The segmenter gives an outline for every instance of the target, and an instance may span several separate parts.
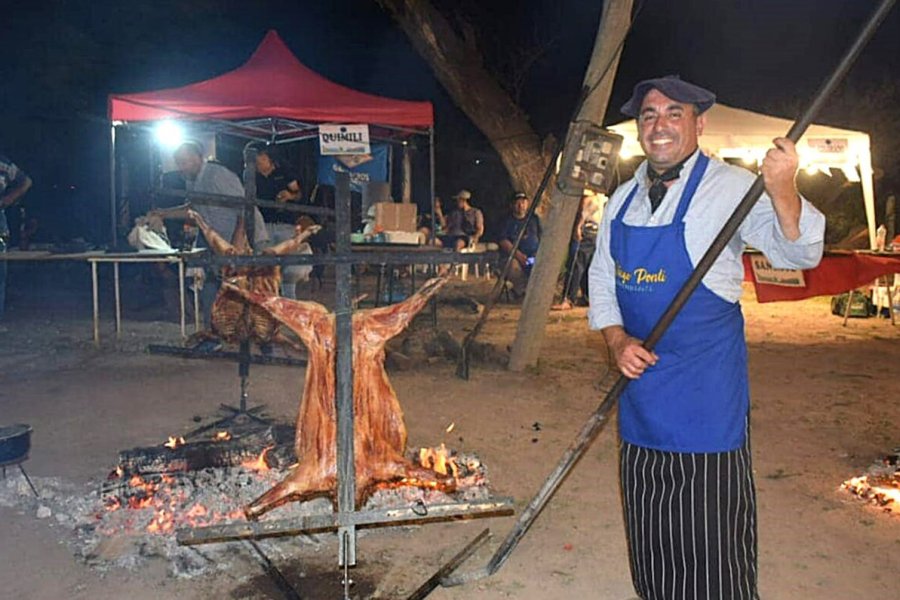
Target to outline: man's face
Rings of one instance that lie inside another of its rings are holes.
[[[464,197],[460,196],[456,197],[456,204],[458,209],[462,210],[466,210],[468,207],[468,199]]]
[[[257,154],[256,159],[256,170],[260,173],[266,176],[274,170],[275,166],[273,162],[270,157],[266,154]]]
[[[658,172],[662,172],[677,164],[694,152],[698,145],[698,138],[705,124],[705,115],[696,115],[694,106],[673,100],[654,88],[644,96],[638,120],[638,139],[651,167]]]
[[[519,197],[514,200],[513,207],[513,213],[516,218],[522,218],[526,215],[528,208],[528,198]]]
[[[183,149],[176,152],[174,156],[175,163],[178,169],[187,180],[195,180],[203,166],[203,161],[201,157],[195,153],[187,149]]]

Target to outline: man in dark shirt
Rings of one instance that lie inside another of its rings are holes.
[[[514,300],[518,300],[524,295],[529,275],[540,243],[541,231],[540,223],[536,216],[526,223],[526,217],[529,203],[527,195],[523,192],[517,192],[514,196],[512,202],[512,214],[506,218],[502,226],[499,246],[504,259],[509,256],[521,229],[525,226],[525,233],[514,255],[507,278],[511,286],[511,294]]]
[[[259,199],[283,203],[301,201],[302,191],[299,178],[280,164],[279,160],[274,156],[273,149],[267,147],[259,150],[256,159],[256,194]],[[291,211],[265,207],[260,209],[267,224],[280,223],[294,225],[298,214]]]
[[[282,166],[272,147],[264,147],[258,151],[256,159],[256,194],[258,199],[272,201],[280,203],[299,202],[303,196],[299,178],[289,170]],[[273,244],[288,240],[296,234],[295,228],[301,213],[277,208],[264,207],[260,209],[266,222],[269,236]],[[296,282],[308,280],[313,267],[304,265],[286,266],[282,270],[282,296],[292,299],[296,298]],[[303,254],[311,254],[312,250],[309,243],[304,243],[299,252]]]
[[[4,156],[0,155],[0,252],[5,252],[9,237],[9,231],[5,213],[5,209],[10,207],[18,201],[32,186],[32,181],[25,172],[20,169],[10,160]],[[7,263],[4,259],[0,264],[0,320],[2,320],[4,312],[7,268]]]

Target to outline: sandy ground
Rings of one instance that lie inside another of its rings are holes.
[[[881,319],[852,320],[846,329],[829,313],[827,299],[759,306],[749,290],[745,299],[753,405],[752,423],[760,525],[760,590],[765,599],[896,597],[900,557],[900,518],[885,514],[839,491],[839,485],[900,444],[900,329]],[[14,295],[0,356],[2,422],[27,422],[35,427],[29,473],[38,477],[59,476],[79,483],[105,476],[120,449],[155,443],[190,428],[193,415],[212,415],[219,403],[238,400],[235,364],[154,356],[143,352],[148,341],[177,341],[174,322],[126,321],[123,338],[116,343],[106,314],[103,347],[97,351],[90,342],[89,300],[81,283],[70,301],[47,308],[49,301]],[[404,408],[411,446],[439,444],[478,453],[489,469],[495,493],[514,497],[519,507],[527,503],[599,401],[598,385],[608,367],[602,337],[586,329],[584,309],[552,316],[539,368],[520,374],[476,364],[469,382],[457,379],[449,362],[393,373],[392,380]],[[505,566],[491,579],[433,593],[434,600],[586,598],[632,598],[617,484],[615,423],[600,435]],[[139,570],[100,573],[76,561],[61,540],[64,532],[31,515],[0,508],[0,597],[23,599],[278,598],[260,572],[232,573],[190,580],[168,579],[163,564],[151,564]],[[360,538],[357,582],[381,598],[403,598],[483,528],[490,526],[496,539],[466,566],[481,566],[512,525],[512,517],[370,532]],[[264,402],[272,415],[293,419],[304,373],[296,367],[255,366],[252,370],[251,403]],[[296,564],[281,566],[303,594],[318,579],[338,583],[335,544]],[[502,305],[486,328],[483,338],[504,346],[512,341],[518,309]],[[460,308],[442,307],[440,326],[461,335],[475,317]]]

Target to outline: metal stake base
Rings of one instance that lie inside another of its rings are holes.
[[[22,475],[25,479],[33,493],[34,493],[35,497],[40,498],[40,496],[33,483],[22,465],[22,461],[17,463],[8,463],[2,466],[3,479],[6,479],[7,476],[6,471],[7,466],[17,466],[20,471]]]

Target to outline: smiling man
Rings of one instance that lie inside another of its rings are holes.
[[[792,141],[778,137],[761,166],[766,191],[654,350],[647,352],[642,343],[753,182],[752,173],[706,156],[699,148],[708,109],[716,102],[714,93],[671,76],[640,82],[621,112],[637,119],[640,142],[646,157],[633,178],[617,188],[605,211],[590,272],[590,326],[602,331],[613,360],[624,375],[632,379],[621,396],[619,406],[621,484],[633,584],[640,598],[708,598],[753,599],[758,598],[755,490],[750,459],[747,355],[741,310],[742,252],[747,244],[763,251],[773,265],[782,268],[811,268],[818,264],[823,250],[824,216],[796,192],[795,180],[799,158]]]

